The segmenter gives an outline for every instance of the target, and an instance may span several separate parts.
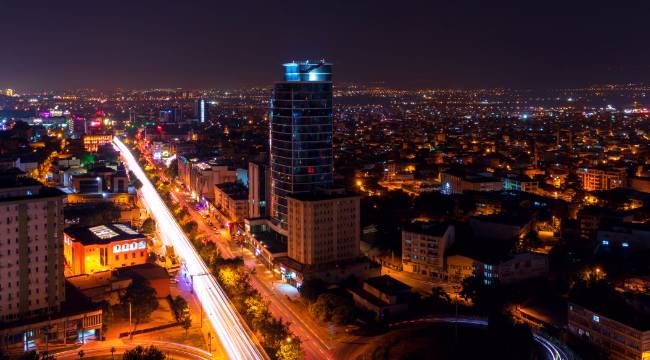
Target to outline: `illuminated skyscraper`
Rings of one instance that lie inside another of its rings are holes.
[[[331,64],[323,61],[312,63],[308,61],[298,63],[295,62],[284,64],[284,81],[275,84],[271,101],[270,128],[270,145],[272,178],[272,217],[280,222],[282,228],[287,229],[287,195],[309,192],[318,187],[329,187],[333,179],[332,126],[332,97]]]
[[[195,115],[196,119],[198,119],[200,123],[205,123],[208,118],[209,120],[209,108],[210,104],[207,100],[203,99],[198,99],[195,103]]]

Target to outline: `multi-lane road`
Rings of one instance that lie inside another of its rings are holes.
[[[175,254],[181,259],[188,274],[193,280],[194,290],[203,307],[205,315],[210,321],[229,359],[265,359],[269,357],[262,351],[260,346],[239,316],[223,290],[209,271],[206,265],[180,227],[148,178],[128,148],[119,138],[115,137],[114,142],[127,166],[142,184],[140,189],[141,199],[159,227],[162,241],[167,245],[171,245],[174,249]]]

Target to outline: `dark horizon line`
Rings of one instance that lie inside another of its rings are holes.
[[[425,91],[429,90],[452,91],[478,91],[495,90],[524,92],[535,91],[554,91],[583,90],[593,88],[603,88],[610,87],[619,88],[644,87],[650,85],[644,82],[633,83],[629,82],[625,83],[610,83],[594,84],[579,86],[555,87],[509,87],[505,86],[485,87],[466,87],[444,86],[391,86],[383,81],[367,82],[363,83],[359,82],[338,82],[334,81],[334,87],[343,87],[358,86],[368,88],[380,88],[403,91]],[[124,91],[153,91],[157,90],[186,91],[237,91],[272,88],[272,84],[258,85],[219,88],[217,87],[177,87],[165,86],[143,87],[114,87],[100,88],[88,87],[66,88],[34,89],[27,89],[4,87],[0,89],[11,89],[22,94],[38,95],[38,93],[64,92],[87,91],[109,92]]]

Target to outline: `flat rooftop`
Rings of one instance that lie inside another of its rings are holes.
[[[107,244],[116,241],[120,241],[136,239],[145,239],[144,235],[136,231],[127,225],[115,223],[116,224],[108,224],[89,227],[90,226],[75,226],[64,229],[64,233],[75,240],[85,245],[100,244]]]
[[[384,275],[376,277],[369,278],[365,281],[368,285],[386,294],[393,295],[397,295],[402,294],[411,290],[411,287],[393,278],[388,275]]]

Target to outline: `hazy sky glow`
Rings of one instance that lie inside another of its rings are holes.
[[[578,86],[599,83],[650,82],[650,28],[647,23],[650,7],[647,1],[440,1],[432,0],[410,1],[365,0],[297,1],[134,0],[88,1],[3,0],[0,6],[0,87],[47,89],[86,87],[104,88],[123,87],[213,87],[222,88],[269,84],[280,78],[282,61],[326,58],[335,64],[335,81],[370,83],[381,81],[396,87],[529,87]]]

